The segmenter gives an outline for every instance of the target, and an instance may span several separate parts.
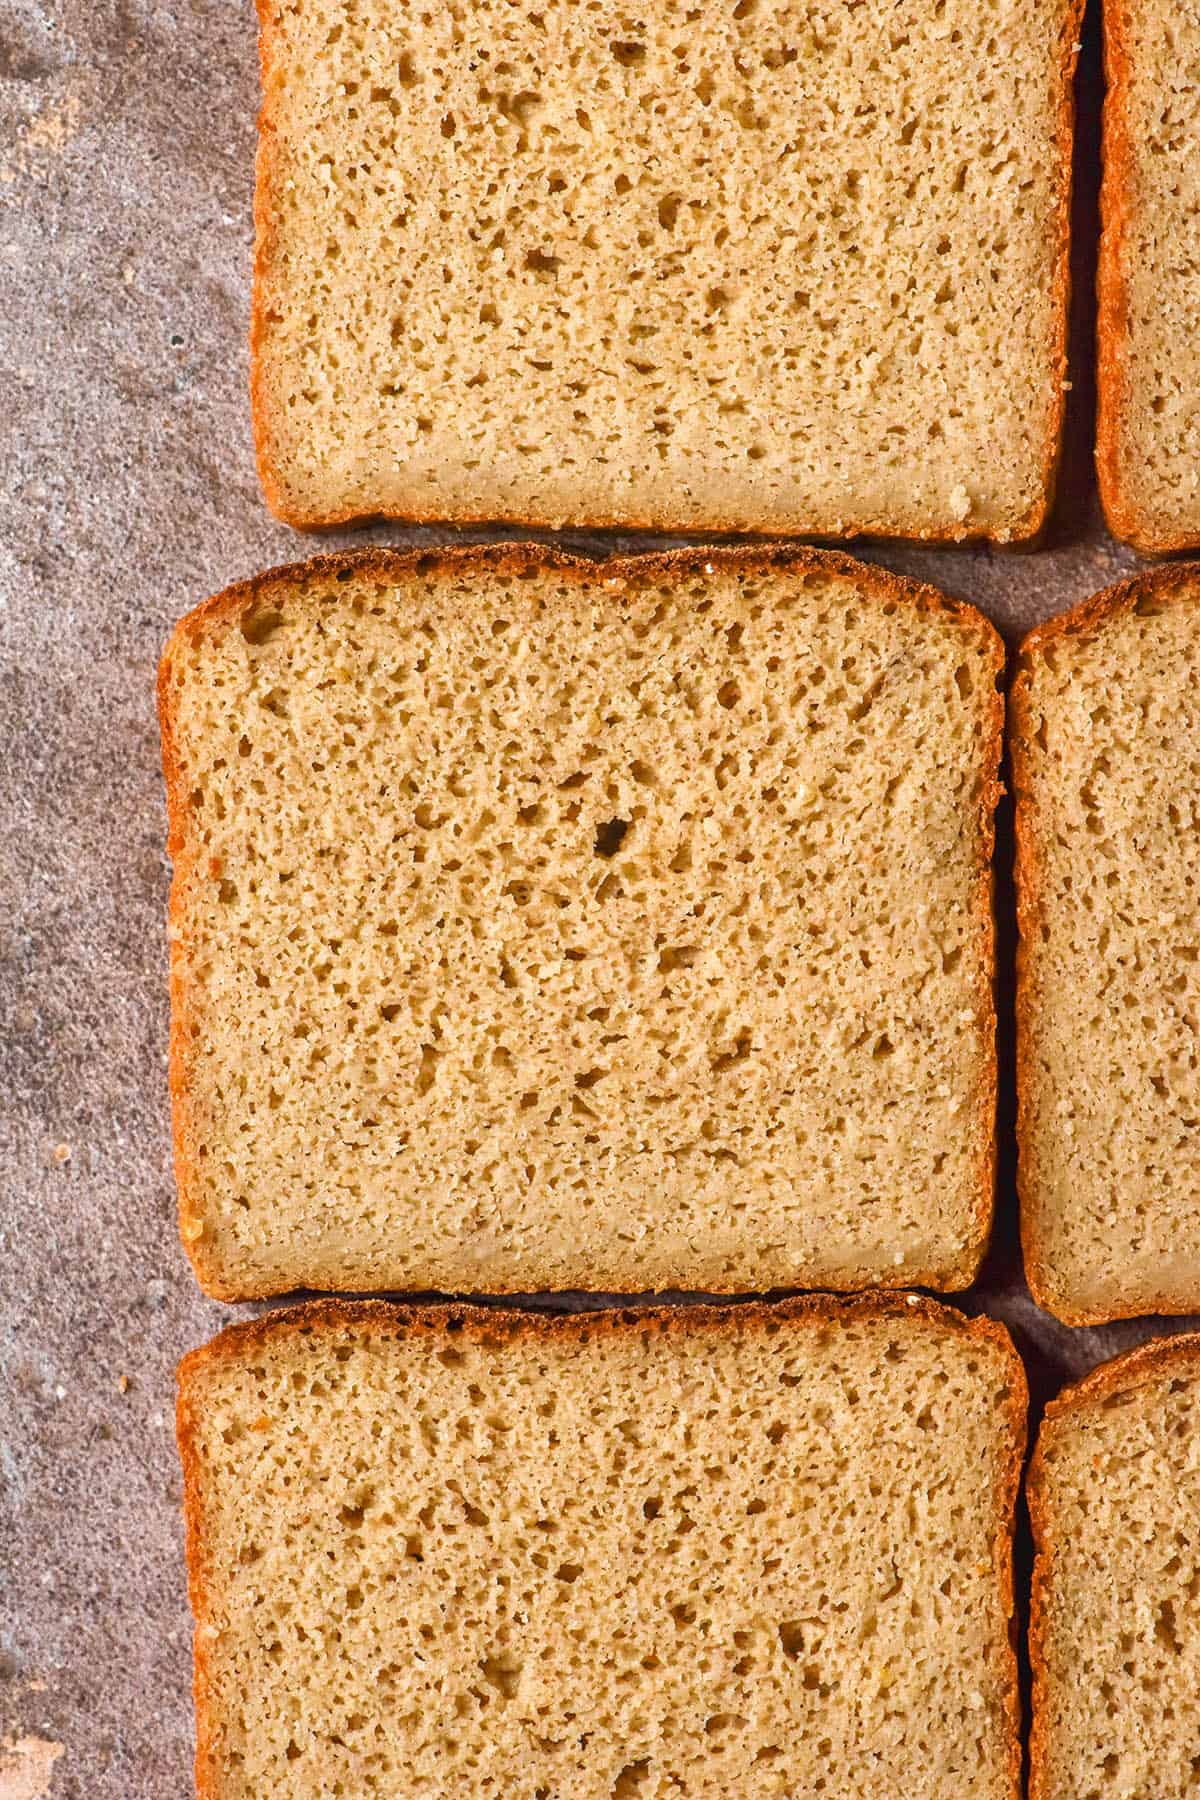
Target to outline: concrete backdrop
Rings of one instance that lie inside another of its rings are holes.
[[[253,469],[246,397],[246,329],[256,77],[255,25],[249,0],[0,0],[0,1097],[0,1800],[162,1800],[189,1792],[191,1744],[189,1625],[181,1560],[180,1487],[172,1425],[174,1363],[232,1314],[200,1297],[176,1238],[165,1094],[164,820],[152,695],[156,661],[172,622],[214,588],[312,548],[265,514]],[[1073,382],[1060,502],[1045,545],[1035,554],[885,548],[864,553],[981,605],[1010,637],[1126,573],[1134,563],[1102,530],[1091,471],[1091,341],[1099,82],[1096,19],[1089,17],[1081,80]],[[1020,1283],[1010,1156],[1003,1163],[997,1244],[972,1304],[1008,1318],[1028,1356],[1038,1402],[1064,1378],[1154,1329],[1151,1323],[1073,1334],[1037,1314]],[[384,529],[332,541],[432,542],[437,532]],[[637,540],[573,538],[579,547],[611,551]],[[1011,937],[1011,903],[1001,887],[1002,930]]]

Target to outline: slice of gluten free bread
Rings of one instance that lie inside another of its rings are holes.
[[[1073,1325],[1145,1313],[1200,1311],[1200,862],[1200,570],[1183,566],[1126,582],[1038,630],[1025,641],[1012,697],[1020,945],[1018,995],[1019,1172],[1026,1265],[1030,1286],[1042,1304]]]
[[[1099,278],[1097,463],[1105,511],[1112,531],[1148,554],[1200,546],[1200,359],[1195,322],[1200,309],[1200,83],[1200,0],[1105,0],[1104,21],[1108,86],[1104,119],[1103,231]]]
[[[1034,1680],[1030,1800],[1106,1800],[1120,1796],[1173,1800],[1196,1795],[1200,1761],[1200,1336],[1154,1342],[1100,1367],[1048,1407],[1026,1489],[1036,1542],[1030,1646]]]
[[[973,1278],[991,1218],[994,1086],[990,861],[1001,715],[999,639],[978,613],[880,571],[813,551],[694,552],[593,564],[527,546],[415,556],[368,552],[279,571],[220,596],[181,623],[163,661],[161,696],[173,850],[172,1065],[182,1230],[207,1290],[228,1298],[303,1288],[472,1290],[964,1286]]]
[[[435,1800],[652,1800],[815,1795],[841,1800],[1011,1800],[1018,1791],[1017,1695],[1011,1638],[1011,1520],[1024,1440],[1024,1373],[1004,1330],[910,1297],[566,1316],[326,1302],[233,1328],[182,1364],[179,1407],[196,1654],[198,1788],[204,1800],[419,1795]]]
[[[1039,529],[1052,485],[1063,404],[1073,66],[1083,0],[780,0],[705,7],[664,0],[636,9],[554,0],[538,7],[491,0],[431,9],[339,0],[260,0],[264,94],[258,172],[253,394],[261,473],[272,506],[303,527],[362,517],[650,525],[808,534],[1020,539]]]

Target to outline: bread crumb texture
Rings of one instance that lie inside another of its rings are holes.
[[[386,1307],[321,1309],[307,1323],[240,1332],[184,1364],[180,1412],[197,1635],[199,1783],[204,1800],[412,1795],[483,1800],[667,1800],[735,1795],[1010,1800],[1017,1772],[1015,1663],[1009,1643],[1011,1505],[1024,1426],[1021,1367],[1005,1340],[898,1305],[899,1316],[770,1316],[770,1310],[546,1323],[479,1314],[455,1332],[441,1319],[416,1329]]]
[[[1101,440],[1110,450],[1101,460],[1106,506],[1115,530],[1148,551],[1200,545],[1200,378],[1195,353],[1195,321],[1200,305],[1200,163],[1195,150],[1200,131],[1200,0],[1113,0],[1104,20],[1109,40],[1110,87],[1106,115],[1105,253],[1101,265]]]
[[[1041,1301],[1073,1324],[1158,1311],[1188,1312],[1200,1308],[1200,1078],[1197,1031],[1200,1014],[1200,870],[1195,849],[1200,820],[1200,584],[1193,569],[1137,579],[1034,634],[1023,654],[1013,702],[1017,757],[1021,925],[1020,1169],[1028,1273]]]
[[[203,1280],[229,1297],[298,1287],[480,1290],[968,1284],[990,1223],[994,1073],[989,855],[1000,720],[1000,641],[979,614],[840,558],[732,553],[592,565],[505,549],[456,557],[327,559],[237,590],[182,624],[163,665],[163,703],[174,839],[174,1075],[183,1229]]]
[[[427,9],[335,0],[262,0],[264,105],[259,172],[254,384],[261,467],[272,503],[298,525],[362,516],[645,524],[840,534],[1025,537],[1039,526],[1057,453],[1063,364],[1071,96],[1080,0],[753,0],[708,7],[661,0],[636,13],[603,0],[550,0],[537,8],[480,0]]]
[[[1035,1720],[1031,1800],[1105,1800],[1122,1795],[1171,1800],[1196,1795],[1200,1774],[1200,1339],[1189,1338],[1182,1349],[1162,1344],[1100,1370],[1081,1400],[1067,1399],[1043,1427],[1032,1479],[1039,1546],[1035,1624]],[[1125,1361],[1135,1365],[1127,1379],[1120,1372]]]

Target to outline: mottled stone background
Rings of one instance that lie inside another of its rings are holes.
[[[153,703],[154,664],[173,621],[211,590],[311,547],[267,517],[258,494],[248,429],[245,344],[256,80],[255,28],[249,0],[0,0],[0,735],[0,1800],[164,1800],[190,1791],[189,1627],[181,1560],[180,1485],[171,1426],[175,1360],[234,1314],[200,1297],[176,1239],[165,1096],[164,820]],[[1089,16],[1081,85],[1073,387],[1060,504],[1045,546],[1033,555],[884,549],[869,553],[983,606],[1011,638],[1134,566],[1101,529],[1091,471],[1091,340],[1099,81],[1096,18]],[[1150,1332],[1150,1324],[1072,1334],[1036,1313],[1019,1283],[1010,1157],[1000,1187],[1001,1222],[987,1280],[971,1300],[1015,1324],[1040,1401],[1065,1375]],[[428,543],[436,532],[378,531],[377,538]],[[1001,885],[1002,921],[1011,940],[1011,902]],[[601,552],[632,540],[576,540]]]

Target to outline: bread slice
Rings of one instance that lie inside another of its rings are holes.
[[[196,1653],[197,1784],[202,1800],[326,1796],[553,1796],[558,1800],[789,1796],[1009,1800],[1019,1792],[1016,1674],[1012,1646],[1011,1523],[1024,1439],[1024,1372],[1003,1328],[910,1297],[557,1317],[463,1308],[410,1310],[375,1303],[314,1305],[233,1328],[182,1363],[179,1408]]]
[[[1103,228],[1099,275],[1097,464],[1105,513],[1114,533],[1147,554],[1200,547],[1200,359],[1196,351],[1195,319],[1200,308],[1200,167],[1195,148],[1200,129],[1200,4],[1195,0],[1104,0],[1104,27],[1108,87],[1104,118]]]
[[[1200,1512],[1197,1507],[1197,1445],[1200,1440],[1200,1335],[1156,1341],[1103,1365],[1050,1404],[1026,1486],[1036,1546],[1030,1641],[1033,1681],[1030,1800],[1092,1800],[1098,1796],[1152,1796],[1156,1800],[1195,1795],[1200,1765]]]
[[[1200,569],[1183,567],[1127,581],[1035,631],[1024,643],[1011,701],[1020,943],[1018,978],[1019,1171],[1026,1272],[1036,1299],[1068,1323],[1082,1324],[1146,1313],[1200,1311],[1200,1058],[1200,903],[1196,853],[1200,767]]]
[[[995,1082],[989,865],[1001,718],[1001,644],[981,615],[894,576],[812,551],[694,552],[594,564],[527,546],[403,556],[371,551],[275,572],[220,596],[180,624],[162,665],[161,701],[174,859],[172,1072],[182,1229],[206,1289],[229,1299],[291,1288],[488,1291],[969,1284],[990,1226]]]
[[[1048,508],[1063,410],[1073,71],[1083,0],[783,0],[705,8],[660,0],[634,11],[555,0],[536,8],[495,0],[424,12],[371,0],[260,0],[263,97],[258,174],[252,391],[261,474],[269,502],[289,523],[311,527],[370,516],[931,538],[1016,540],[1035,534]]]

